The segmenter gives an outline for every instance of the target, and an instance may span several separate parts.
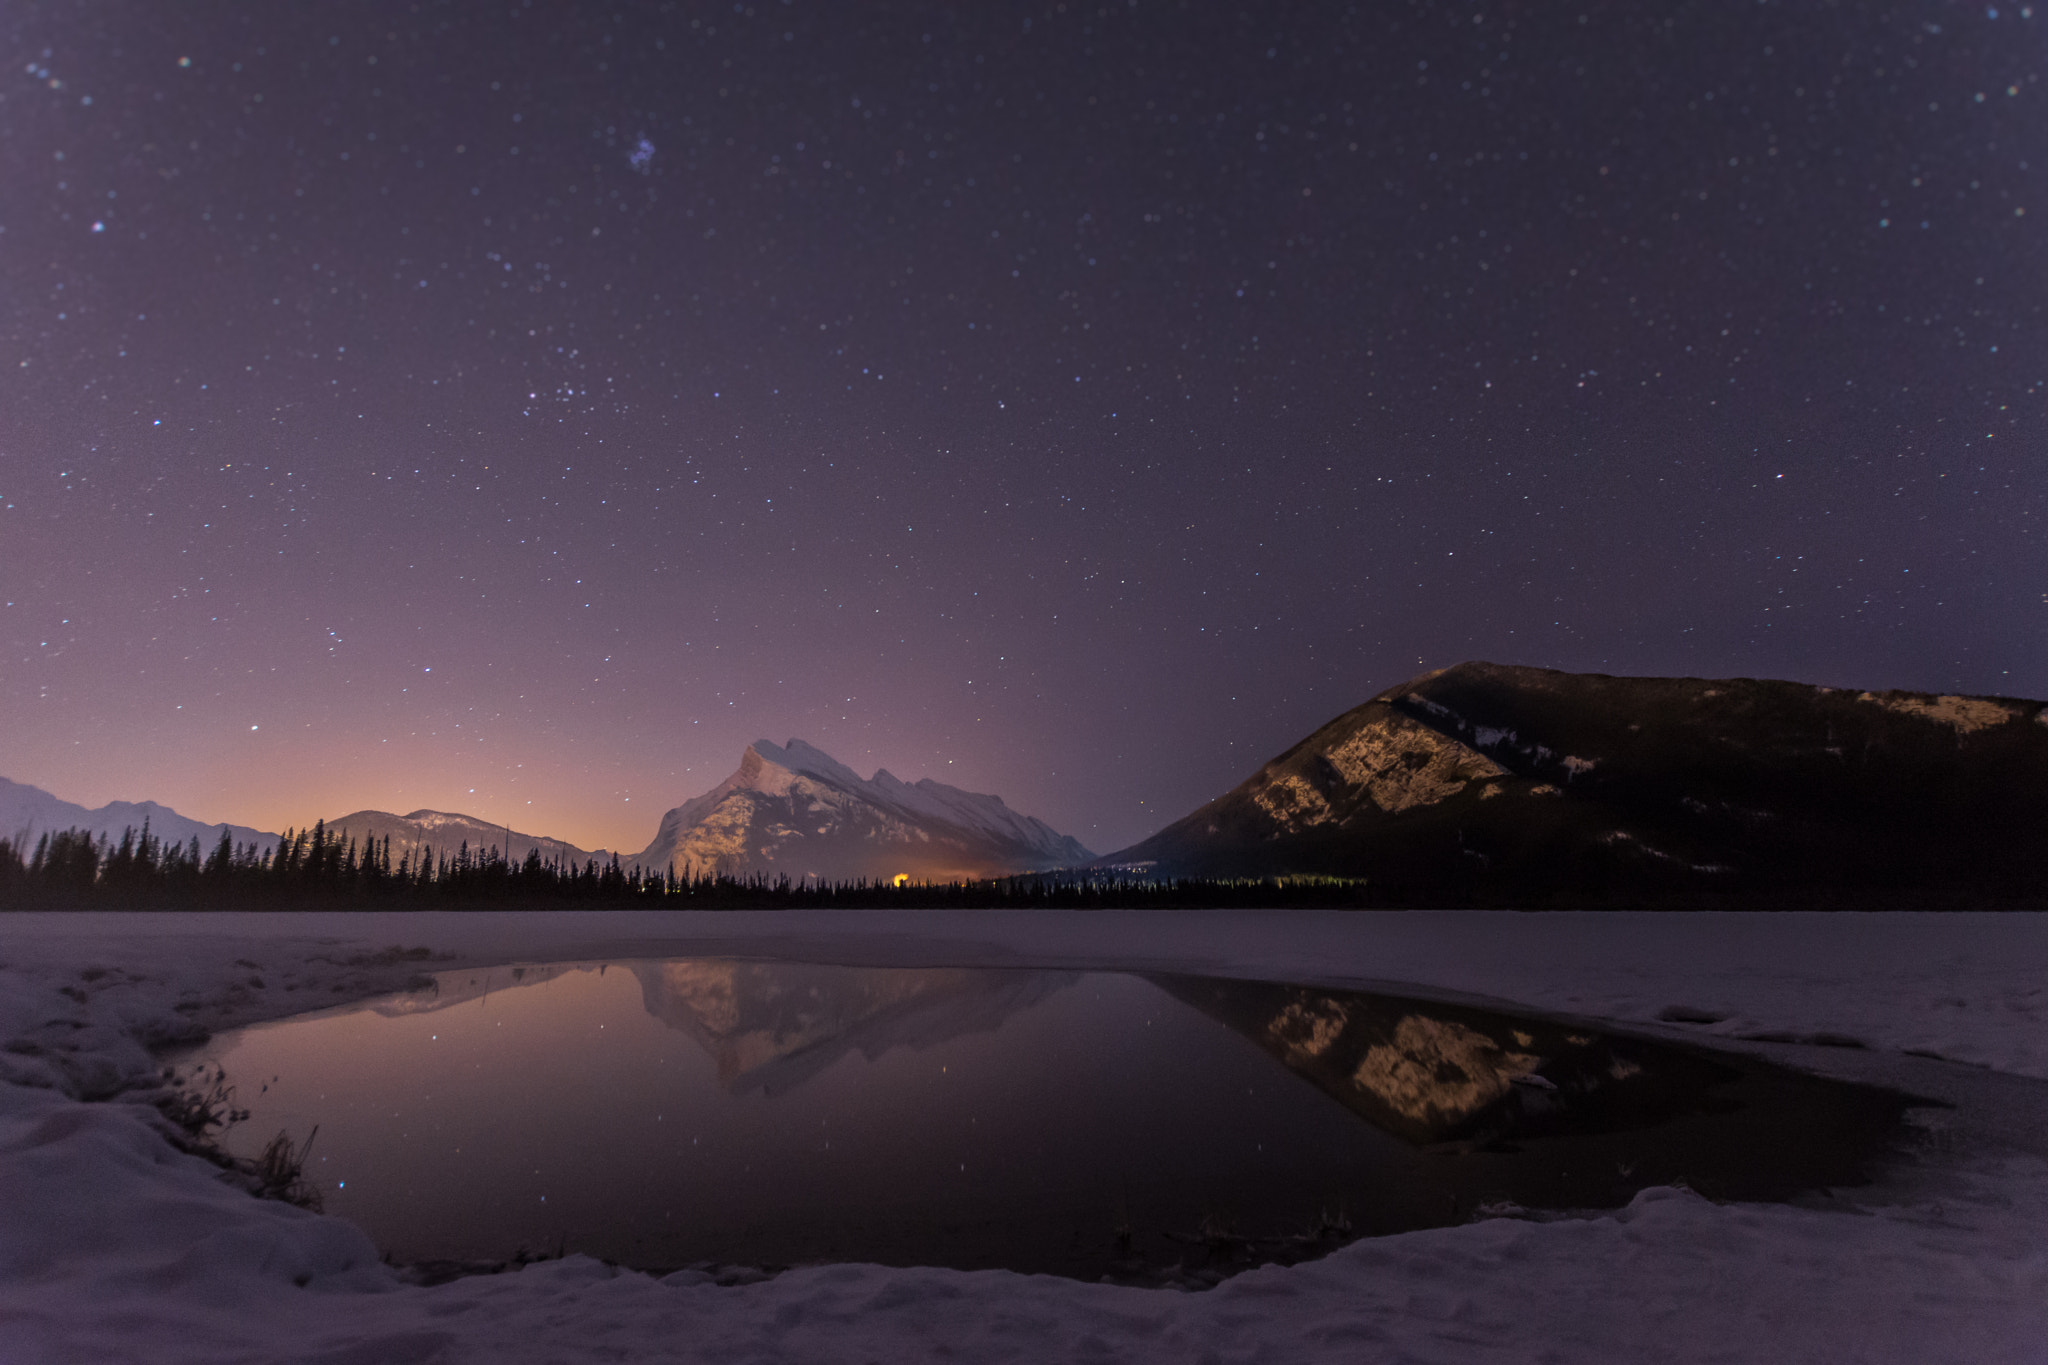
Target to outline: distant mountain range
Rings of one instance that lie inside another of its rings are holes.
[[[126,830],[148,831],[170,843],[185,844],[196,835],[205,854],[211,853],[224,829],[230,831],[234,843],[268,851],[277,845],[280,834],[226,823],[203,824],[156,802],[114,802],[93,810],[64,800],[33,786],[0,779],[0,839],[9,839],[25,852],[32,852],[38,838],[49,832],[80,829],[116,842]],[[609,852],[584,850],[560,840],[525,834],[469,816],[422,809],[403,816],[377,811],[361,811],[326,821],[327,830],[335,839],[390,839],[393,862],[424,847],[452,855],[465,843],[477,853],[508,848],[516,861],[535,848],[546,858],[580,865],[590,859],[609,860]]]
[[[823,881],[884,880],[950,881],[1076,866],[1095,856],[1077,841],[1007,807],[999,797],[968,792],[927,779],[906,784],[883,769],[867,780],[800,739],[781,747],[761,739],[744,751],[737,771],[713,789],[666,813],[650,846],[638,855],[617,855],[623,867],[684,874]],[[392,862],[428,847],[438,856],[502,851],[515,863],[537,851],[543,860],[577,866],[615,856],[461,814],[419,810],[403,816],[366,809],[325,821],[329,837],[358,844],[389,839]],[[19,846],[30,851],[40,833],[79,827],[118,840],[124,828],[142,829],[182,844],[196,833],[209,853],[225,825],[202,825],[156,803],[114,803],[92,812],[34,787],[0,780],[0,838],[26,837]],[[271,849],[280,835],[233,826],[235,841]]]
[[[1379,901],[1445,905],[1692,904],[1853,905],[2039,903],[2048,893],[2048,710],[2039,700],[1843,690],[1772,681],[1613,677],[1468,662],[1405,682],[1332,720],[1222,797],[1093,866],[1158,877],[1364,877]]]
[[[586,850],[561,840],[519,832],[472,816],[421,809],[403,816],[368,809],[326,821],[327,830],[334,839],[355,839],[359,846],[367,840],[390,840],[390,857],[395,868],[402,855],[430,848],[437,855],[455,856],[465,844],[473,854],[485,854],[497,849],[515,863],[537,850],[543,860],[579,867],[590,861],[608,862],[612,854],[605,850]]]
[[[782,747],[761,739],[746,748],[736,771],[713,789],[665,813],[651,844],[637,855],[618,854],[621,866],[681,875],[783,878],[835,882],[906,877],[919,881],[948,881],[1077,866],[1095,855],[1041,821],[1013,812],[999,797],[971,793],[928,779],[906,784],[883,769],[867,780],[817,748],[794,738]],[[516,862],[536,849],[545,861],[608,862],[613,855],[454,814],[420,810],[404,817],[365,810],[326,822],[336,837],[391,839],[392,857],[428,845],[438,854],[453,854],[465,841],[474,852],[505,848]]]
[[[906,877],[920,881],[947,881],[1076,866],[1094,857],[1084,846],[1038,820],[1010,810],[999,797],[971,793],[927,779],[908,785],[882,769],[866,780],[821,751],[797,739],[781,747],[759,739],[744,752],[738,770],[712,790],[666,813],[652,843],[635,861],[648,870],[841,881]]]
[[[155,802],[112,802],[93,810],[64,800],[36,787],[0,778],[0,838],[12,841],[25,852],[32,852],[40,836],[50,833],[80,828],[117,842],[126,828],[140,832],[146,825],[152,835],[182,845],[197,836],[204,852],[210,854],[225,829],[237,845],[251,844],[263,849],[275,847],[278,835],[228,823],[206,824],[189,818]]]

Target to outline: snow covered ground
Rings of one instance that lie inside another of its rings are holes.
[[[1239,913],[1111,914],[885,913],[9,916],[0,919],[0,1362],[302,1361],[341,1365],[564,1361],[1507,1361],[2048,1362],[2048,916]],[[850,963],[1138,968],[1271,977],[1520,1005],[1752,1050],[1827,1074],[1891,1083],[1955,1106],[1921,1112],[1917,1155],[1879,1185],[1787,1206],[1717,1205],[1678,1189],[1649,1190],[1619,1212],[1540,1223],[1505,1218],[1357,1243],[1317,1263],[1248,1273],[1204,1293],[1088,1285],[1042,1277],[850,1265],[801,1269],[746,1287],[660,1280],[578,1258],[421,1289],[403,1284],[349,1224],[243,1196],[163,1140],[138,1087],[156,1072],[147,1046],[392,990],[422,968],[715,953]],[[1671,1009],[1713,1024],[1658,1022]]]

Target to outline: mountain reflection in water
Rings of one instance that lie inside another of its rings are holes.
[[[1159,987],[1249,1038],[1310,1083],[1377,1126],[1419,1145],[1453,1140],[1482,1141],[1639,1128],[1713,1106],[1713,1088],[1736,1080],[1740,1073],[1729,1066],[1671,1046],[1594,1034],[1580,1028],[1471,1008],[1380,995],[1257,982],[1154,975]]]
[[[648,1015],[692,1037],[716,1062],[720,1084],[733,1093],[754,1089],[780,1095],[855,1050],[871,1061],[892,1047],[926,1047],[972,1033],[993,1032],[1005,1019],[1079,980],[1079,974],[951,968],[857,968],[712,959],[632,963]]]
[[[191,1060],[224,1067],[253,1116],[227,1145],[252,1152],[280,1129],[321,1132],[316,1166],[329,1211],[358,1221],[398,1260],[476,1263],[564,1248],[646,1268],[855,1260],[1017,1269],[1137,1282],[1204,1281],[1258,1262],[1302,1260],[1354,1236],[1460,1222],[1482,1206],[1612,1208],[1645,1186],[1681,1180],[1717,1198],[1775,1198],[1854,1180],[1886,1151],[1903,1099],[1734,1058],[1538,1019],[1372,993],[1213,978],[961,968],[903,969],[691,959],[447,972],[370,1006],[221,1034]]]

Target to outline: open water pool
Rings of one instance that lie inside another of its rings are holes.
[[[223,1075],[249,1116],[222,1139],[228,1151],[251,1156],[281,1131],[312,1143],[305,1173],[329,1212],[356,1222],[399,1262],[454,1270],[572,1251],[643,1269],[704,1268],[717,1275],[836,1260],[1007,1269],[1122,1281],[1204,1283],[1253,1264],[1311,1258],[1351,1238],[1463,1221],[1483,1212],[1618,1207],[1643,1187],[1680,1181],[1716,1199],[1782,1199],[1858,1181],[1891,1154],[1908,1098],[1671,1043],[1425,1000],[1279,983],[1105,972],[853,967],[722,959],[540,965],[438,973],[404,994],[222,1034],[171,1062],[181,1077]]]

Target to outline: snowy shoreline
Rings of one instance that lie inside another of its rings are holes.
[[[2041,1360],[2048,1331],[2048,916],[1193,912],[1058,914],[966,912],[10,915],[0,919],[0,1357],[11,1361],[433,1361],[1013,1359],[1214,1360]],[[397,990],[419,971],[520,962],[748,955],[855,964],[1086,967],[1260,976],[1499,1003],[1754,1051],[1815,1071],[1895,1086],[1956,1106],[1925,1113],[1921,1150],[1880,1184],[1799,1206],[1716,1205],[1682,1190],[1651,1190],[1617,1213],[1540,1224],[1507,1219],[1360,1242],[1310,1265],[1250,1272],[1200,1295],[994,1273],[824,1265],[742,1288],[666,1283],[580,1258],[424,1289],[403,1286],[350,1224],[243,1197],[163,1141],[137,1091],[156,1071],[149,1047]]]

